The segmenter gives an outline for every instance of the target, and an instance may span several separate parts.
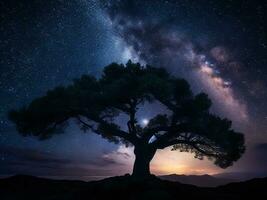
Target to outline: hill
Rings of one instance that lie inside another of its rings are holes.
[[[234,182],[234,180],[230,179],[221,178],[217,178],[209,175],[183,175],[171,174],[169,175],[159,176],[160,179],[171,181],[179,182],[184,184],[188,184],[195,185],[201,187],[214,187],[227,184],[228,183]]]
[[[81,200],[86,199],[118,199],[116,200],[125,199],[137,200],[148,199],[162,199],[166,200],[171,199],[187,198],[192,199],[192,198],[219,199],[229,199],[246,198],[247,195],[256,194],[258,199],[267,199],[267,178],[257,179],[240,183],[234,183],[214,188],[205,188],[163,180],[153,176],[152,177],[142,181],[133,179],[130,175],[109,178],[99,181],[86,182],[80,181],[75,181],[53,180],[28,176],[24,176],[20,175],[4,179],[0,179],[0,196],[1,200],[25,199],[44,200],[72,200],[77,199]]]
[[[235,180],[241,182],[241,181],[245,181],[255,178],[262,178],[267,177],[267,172],[227,172],[225,173],[215,174],[211,176],[218,178],[228,179]]]

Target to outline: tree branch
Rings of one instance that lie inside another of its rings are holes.
[[[156,148],[161,149],[163,149],[169,146],[175,145],[178,144],[185,144],[190,146],[197,150],[199,152],[207,156],[216,157],[217,155],[218,154],[213,154],[206,151],[205,151],[199,147],[197,146],[200,145],[206,146],[210,148],[214,151],[215,151],[215,148],[208,144],[202,141],[197,141],[195,142],[186,140],[182,139],[184,140],[178,139],[176,139],[174,140],[163,143],[160,143],[156,144]]]
[[[128,129],[130,134],[136,135],[137,133],[135,125],[136,121],[135,117],[136,111],[137,102],[136,99],[132,99],[134,100],[130,100],[129,106],[130,104],[129,112],[129,116],[130,118],[128,122],[127,123]]]
[[[112,135],[116,137],[119,137],[132,143],[133,144],[135,144],[136,140],[133,136],[126,132],[122,130],[118,129],[117,129]],[[105,133],[104,132],[100,132],[99,130],[95,128],[91,125],[85,122],[84,122],[79,116],[75,118],[79,119],[77,120],[87,127],[92,130],[92,131],[101,135]],[[104,120],[99,118],[97,120],[96,118],[92,120],[102,125],[106,125],[104,126],[109,127],[113,129],[114,127],[109,123]]]

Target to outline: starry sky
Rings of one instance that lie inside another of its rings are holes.
[[[224,170],[214,166],[208,160],[201,161],[194,159],[193,155],[165,150],[158,151],[151,164],[152,173],[159,174],[177,173],[181,174],[212,174],[229,172],[267,174],[267,38],[266,13],[267,5],[266,1],[230,0],[215,1],[207,0],[153,0],[65,0],[29,1],[1,0],[0,5],[0,176],[16,174],[29,174],[33,175],[87,180],[101,177],[131,173],[133,161],[132,149],[109,143],[98,136],[90,133],[82,133],[74,123],[70,123],[64,134],[55,136],[51,139],[43,141],[30,137],[22,137],[17,133],[13,124],[7,120],[7,111],[25,105],[38,96],[44,95],[47,90],[59,85],[66,85],[83,74],[89,74],[99,77],[104,66],[112,62],[125,63],[130,59],[135,62],[166,68],[172,75],[187,79],[195,93],[205,91],[213,101],[212,112],[232,120],[235,129],[245,134],[247,150],[243,157],[231,167]],[[156,104],[142,107],[138,113],[138,120],[145,125],[149,119],[159,112],[165,112]]]

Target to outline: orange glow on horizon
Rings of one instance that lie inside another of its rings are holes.
[[[172,148],[168,148],[166,149],[157,151],[157,152],[151,163],[150,169],[151,168],[152,173],[157,175],[170,174],[185,174],[190,175],[213,174],[219,173],[223,170],[218,167],[214,166],[214,165],[211,161],[195,159],[193,154],[177,151],[173,151],[169,150]]]

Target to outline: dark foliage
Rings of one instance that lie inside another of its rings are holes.
[[[30,135],[37,136],[41,139],[50,138],[53,134],[61,132],[69,119],[75,119],[80,126],[82,130],[88,131],[96,133],[109,140],[116,143],[121,142],[126,144],[135,146],[135,150],[136,160],[133,174],[142,176],[149,174],[149,163],[153,157],[157,149],[162,149],[169,146],[173,146],[173,150],[185,151],[194,153],[196,158],[203,159],[204,155],[211,160],[217,165],[224,168],[232,165],[234,161],[238,160],[245,151],[243,134],[234,131],[231,127],[231,122],[227,119],[223,119],[210,113],[211,101],[206,94],[202,93],[195,95],[192,92],[188,83],[184,79],[180,79],[170,76],[163,68],[156,68],[149,66],[142,66],[129,61],[125,66],[114,63],[104,68],[103,74],[99,79],[86,75],[74,80],[72,85],[65,87],[59,87],[47,92],[46,95],[35,100],[27,106],[18,110],[11,111],[8,116],[17,126],[18,131],[25,136]],[[136,113],[140,107],[146,102],[151,103],[156,101],[165,106],[169,114],[160,113],[149,121],[147,126],[143,127],[139,124],[136,118]],[[128,131],[122,130],[119,125],[115,123],[114,119],[121,113],[126,114],[129,119],[127,124]]]

